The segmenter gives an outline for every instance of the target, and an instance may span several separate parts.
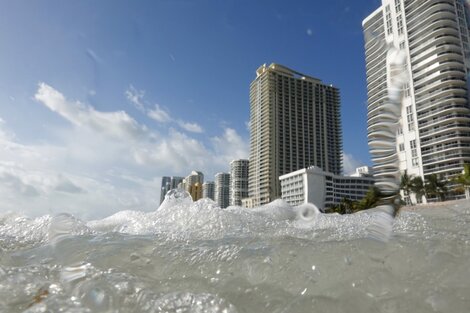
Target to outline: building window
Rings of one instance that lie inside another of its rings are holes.
[[[387,33],[388,35],[392,34],[392,19],[390,11],[390,7],[388,4],[385,8],[386,15],[386,19]]]
[[[405,41],[401,41],[403,42],[400,42],[399,47],[400,50],[404,50],[405,48]]]
[[[398,35],[402,35],[403,33],[403,23],[401,15],[399,15],[396,17],[397,21],[397,29]]]
[[[412,156],[412,158],[416,158],[417,157],[417,153],[416,140],[412,140],[410,141],[410,145]]]
[[[400,143],[399,146],[399,151],[401,152],[405,150],[405,146],[404,143]]]
[[[403,87],[403,94],[405,98],[410,97],[410,86],[408,82],[404,84]]]
[[[410,131],[414,130],[414,126],[413,117],[412,107],[411,106],[407,106],[406,108],[407,118],[408,127],[408,131]]]
[[[401,12],[401,5],[400,0],[395,0],[395,10],[397,13]]]

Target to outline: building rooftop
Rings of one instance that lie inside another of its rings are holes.
[[[257,77],[258,77],[266,71],[269,70],[273,70],[295,78],[300,79],[312,81],[319,83],[323,82],[320,79],[300,73],[285,66],[279,64],[273,63],[271,63],[268,67],[266,63],[265,63],[257,69],[256,74],[257,72]]]

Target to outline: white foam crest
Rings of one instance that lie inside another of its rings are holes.
[[[51,217],[47,215],[37,218],[32,219],[20,214],[14,213],[8,213],[0,216],[0,248],[5,250],[26,248],[35,246],[44,242],[47,240],[47,233],[50,223]]]
[[[91,230],[86,226],[84,222],[78,219],[72,215],[66,213],[62,213],[53,217],[50,221],[48,232],[48,240],[53,243],[57,243],[59,241],[63,239],[71,236],[80,235],[91,234]]]

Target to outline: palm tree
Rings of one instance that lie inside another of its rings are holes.
[[[420,175],[416,177],[413,177],[411,181],[411,190],[416,196],[417,202],[419,202],[420,204],[422,197],[426,195],[425,185]]]
[[[457,176],[454,180],[455,183],[459,184],[463,187],[465,191],[465,195],[466,199],[470,199],[470,164],[465,164],[464,167],[464,169],[461,175]]]
[[[426,179],[425,188],[427,195],[438,197],[440,201],[444,201],[445,200],[445,196],[448,190],[447,186],[448,182],[444,180],[440,180],[436,174],[432,174],[426,177]]]
[[[353,200],[343,197],[340,204],[344,210],[344,214],[349,214],[353,212],[354,212],[355,208],[355,203]]]
[[[406,170],[405,170],[401,177],[400,184],[400,189],[403,190],[406,204],[412,204],[412,202],[410,196],[410,192],[412,188],[412,176],[408,175]]]

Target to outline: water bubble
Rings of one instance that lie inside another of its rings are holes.
[[[104,290],[98,287],[94,287],[86,293],[83,297],[84,297],[84,301],[83,302],[89,307],[100,311],[103,312],[103,309],[107,308],[109,305],[110,298],[109,298]]]
[[[108,281],[100,279],[103,277],[87,280],[79,283],[74,290],[73,293],[80,301],[82,305],[88,308],[93,312],[114,312],[113,304],[116,295],[113,289],[109,286]]]
[[[315,219],[320,212],[319,210],[314,204],[310,203],[306,203],[296,207],[295,209],[300,219],[307,221],[311,221]]]

